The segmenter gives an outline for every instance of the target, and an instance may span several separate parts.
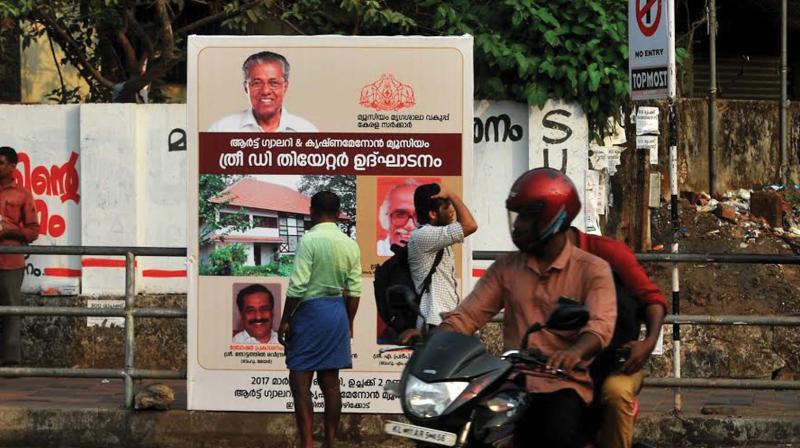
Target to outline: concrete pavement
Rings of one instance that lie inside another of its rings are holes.
[[[294,436],[294,424],[291,414],[263,413],[186,411],[186,381],[162,381],[175,389],[176,399],[171,412],[122,410],[123,391],[122,380],[47,378],[0,378],[0,447],[102,447],[113,446],[148,447],[290,447]],[[664,447],[678,446],[777,447],[800,446],[800,391],[758,391],[685,389],[682,413],[674,413],[672,390],[647,388],[640,395],[641,415],[637,425],[637,438]],[[410,445],[383,435],[381,430],[383,421],[391,416],[344,414],[341,448],[382,446],[386,448]]]

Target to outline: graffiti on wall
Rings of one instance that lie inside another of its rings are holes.
[[[523,136],[523,128],[518,124],[514,124],[508,114],[503,113],[496,116],[490,116],[483,120],[478,116],[473,119],[473,143],[490,142],[505,142],[508,140],[515,142],[519,141]]]
[[[555,109],[546,113],[542,120],[542,126],[546,129],[562,135],[554,136],[549,136],[543,133],[542,141],[546,144],[543,151],[543,166],[550,167],[550,145],[559,145],[564,143],[572,136],[573,132],[570,126],[553,119],[555,115],[567,118],[571,117],[571,113],[563,109]],[[561,149],[561,165],[558,169],[564,173],[566,173],[568,153],[567,148],[565,147]]]
[[[50,213],[47,203],[40,197],[57,197],[63,204],[71,200],[76,204],[80,203],[79,189],[80,185],[77,165],[79,154],[73,151],[67,161],[61,165],[34,165],[26,152],[19,152],[17,167],[14,173],[14,178],[18,184],[36,196],[35,203],[40,225],[40,234],[54,238],[59,238],[67,232],[67,222],[60,213]]]

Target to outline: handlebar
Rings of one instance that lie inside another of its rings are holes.
[[[523,352],[516,350],[507,351],[501,355],[501,358],[511,361],[513,363],[518,363],[531,364],[537,367],[546,367],[548,358],[539,350],[534,348]],[[559,368],[554,371],[557,374],[567,376],[571,375],[568,371]],[[578,365],[571,369],[577,372],[587,372],[586,368]]]

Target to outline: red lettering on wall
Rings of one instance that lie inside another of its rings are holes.
[[[80,154],[73,151],[70,155],[69,160],[62,165],[53,165],[48,168],[45,164],[33,166],[30,156],[24,152],[19,152],[17,167],[14,173],[14,178],[17,183],[35,196],[52,196],[57,197],[64,203],[71,200],[76,204],[80,203],[79,186],[80,188],[79,176],[76,166]],[[61,215],[55,213],[51,215],[46,202],[42,199],[35,199],[35,205],[40,225],[40,235],[48,235],[54,238],[58,238],[66,234],[67,226],[65,218]]]
[[[71,200],[76,203],[80,203],[79,184],[79,175],[76,168],[79,155],[73,151],[68,161],[61,166],[53,165],[48,169],[45,165],[32,166],[30,158],[27,153],[22,152],[18,153],[18,161],[14,176],[19,185],[36,195],[58,196],[63,203]]]
[[[38,220],[40,224],[40,235],[49,235],[54,238],[62,237],[66,230],[66,223],[63,217],[57,214],[50,216],[47,204],[44,200],[36,199],[34,202],[35,209],[37,210]]]

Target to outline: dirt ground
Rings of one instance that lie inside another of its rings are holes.
[[[681,314],[757,314],[800,315],[800,266],[784,264],[681,263],[679,267],[681,307]],[[736,213],[736,223],[720,217],[715,212],[699,212],[686,199],[680,199],[680,210],[679,253],[711,253],[797,255],[800,248],[800,239],[791,238],[792,232],[776,232],[760,218],[744,213]],[[666,204],[651,216],[651,226],[653,247],[664,246],[661,250],[652,252],[669,252],[672,234],[669,208]],[[645,268],[667,297],[671,297],[671,265],[666,263],[647,263]]]

